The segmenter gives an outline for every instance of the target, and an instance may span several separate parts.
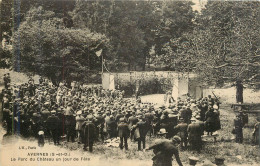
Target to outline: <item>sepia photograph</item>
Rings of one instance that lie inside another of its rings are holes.
[[[0,156],[0,166],[176,166],[258,166],[260,162],[260,0],[254,0],[0,0]]]

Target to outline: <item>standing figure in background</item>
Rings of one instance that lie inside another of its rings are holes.
[[[83,150],[87,151],[87,147],[89,147],[89,151],[92,152],[93,150],[93,146],[94,142],[96,139],[96,128],[93,122],[93,117],[92,115],[88,115],[87,117],[87,121],[83,122],[82,127],[82,140],[84,144],[84,146]]]
[[[196,150],[200,153],[202,146],[202,137],[201,139],[202,132],[202,128],[201,124],[197,122],[195,118],[193,118],[191,119],[192,123],[188,125],[187,132],[188,130],[188,137],[189,143],[192,147],[192,148]]]
[[[148,125],[144,118],[145,117],[140,116],[139,118],[139,122],[137,122],[137,124],[132,127],[136,130],[138,130],[139,134],[138,143],[138,151],[141,151],[141,142],[143,145],[143,151],[145,148],[145,138],[149,128],[148,129]]]
[[[54,143],[54,145],[60,145],[59,140],[60,135],[59,135],[60,133],[58,129],[59,129],[59,121],[60,121],[58,117],[54,114],[56,114],[56,111],[54,110],[52,111],[51,112],[51,116],[47,118],[49,119],[46,120],[46,125],[48,130],[49,129],[51,133]]]
[[[179,135],[181,139],[181,147],[186,149],[187,147],[188,139],[187,141],[188,134],[187,130],[188,126],[188,124],[184,122],[183,118],[180,118],[179,120],[180,122],[175,128]]]
[[[255,145],[259,145],[260,147],[260,138],[259,140],[260,134],[260,117],[257,117],[257,121],[255,125],[254,124],[253,138],[253,142]]]
[[[117,137],[117,133],[116,128],[117,128],[117,124],[113,116],[114,115],[110,115],[110,116],[106,123],[106,129],[108,134],[108,138],[111,139]]]
[[[206,112],[205,117],[205,122],[206,120],[205,125],[205,131],[209,134],[207,135],[212,135],[213,132],[215,132],[215,127],[216,129],[215,124],[215,117],[216,117],[214,112],[214,108],[213,110],[212,106],[209,105],[209,110]]]
[[[237,80],[235,84],[234,84],[231,86],[236,86],[236,102],[239,103],[243,103],[243,91],[244,87],[241,80]]]
[[[125,120],[125,118],[121,118],[119,119],[118,130],[118,135],[120,138],[120,143],[119,145],[120,149],[123,149],[124,146],[126,151],[127,150],[128,150],[127,138],[128,138],[130,134],[130,129],[129,131],[128,125]]]
[[[234,134],[236,134],[236,143],[243,143],[243,124],[242,117],[238,115],[237,115],[235,120],[234,121]]]

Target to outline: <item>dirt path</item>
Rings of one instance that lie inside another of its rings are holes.
[[[102,158],[102,154],[101,156],[87,152],[83,152],[81,149],[75,150],[71,150],[57,146],[52,145],[54,144],[45,143],[44,147],[38,147],[37,140],[26,140],[22,139],[17,136],[8,136],[3,138],[4,132],[1,127],[0,136],[0,143],[1,141],[0,150],[0,159],[1,157],[0,164],[2,166],[25,166],[23,165],[38,166],[59,165],[80,166],[84,165],[85,166],[129,166],[133,165],[133,163],[137,166],[148,166],[152,165],[152,161],[142,160],[134,160],[122,159],[124,160],[116,159],[111,156],[111,158]],[[50,161],[39,161],[44,159],[43,158],[53,159],[56,162]],[[12,161],[10,160],[15,158],[17,161]],[[41,156],[40,154],[45,154],[45,156]],[[55,157],[50,155],[55,154]],[[61,159],[61,162],[56,160]],[[28,161],[21,161],[26,159]],[[35,161],[30,161],[30,159],[33,160]]]

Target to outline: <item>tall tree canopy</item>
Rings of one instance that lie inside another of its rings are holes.
[[[145,70],[145,66],[146,60],[149,56],[149,51],[155,44],[156,46],[157,53],[161,55],[161,48],[164,43],[170,41],[171,37],[179,37],[183,32],[192,30],[192,21],[194,14],[191,7],[192,3],[191,2],[161,1],[153,2],[155,1],[117,1],[113,0],[105,1],[89,1],[79,0],[72,14],[74,24],[80,27],[87,27],[94,31],[103,33],[110,38],[114,49],[114,56],[110,56],[116,61],[128,63],[128,70],[139,70],[135,67],[139,66],[141,70]],[[112,63],[114,67],[118,63]]]
[[[241,80],[259,88],[259,42],[259,28],[260,12],[259,2],[217,1],[209,1],[203,10],[199,13],[192,10],[193,3],[189,1],[177,1],[173,0],[159,1],[134,1],[98,0],[94,1],[76,0],[67,1],[63,0],[53,1],[31,0],[17,0],[11,1],[3,0],[1,4],[2,8],[1,23],[1,39],[5,38],[8,44],[14,42],[13,58],[17,69],[20,60],[23,71],[35,72],[58,80],[64,77],[71,78],[76,72],[75,68],[81,71],[92,70],[101,71],[101,57],[94,56],[95,52],[102,49],[102,55],[106,60],[105,64],[109,71],[147,70],[146,65],[147,61],[153,65],[159,65],[167,67],[161,69],[182,72],[197,72],[205,83],[221,85],[225,82],[231,82],[237,80]],[[8,50],[0,49],[1,56],[8,59]],[[24,65],[32,60],[31,67]],[[55,77],[51,70],[57,70]]]
[[[45,10],[41,7],[37,8],[33,8],[27,12],[25,20],[14,34],[14,55],[17,63],[21,63],[21,71],[34,72],[44,76],[49,77],[52,81],[57,82],[61,81],[64,78],[68,80],[72,78],[81,78],[86,76],[87,71],[92,70],[101,71],[101,58],[96,55],[96,51],[103,50],[103,54],[105,54],[109,47],[109,40],[102,34],[92,32],[86,28],[82,29],[66,28],[62,19],[56,17],[54,12]]]
[[[164,56],[159,60],[164,62],[170,69],[178,71],[192,71],[198,73],[206,84],[210,84],[221,85],[225,82],[232,82],[238,80],[240,80],[252,85],[259,86],[259,82],[260,76],[258,72],[260,68],[259,59],[260,29],[258,28],[260,25],[260,2],[238,2],[216,1],[218,2],[209,1],[201,13],[196,15],[196,18],[193,23],[194,25],[194,30],[190,33],[185,32],[180,36],[176,38],[172,38],[169,43],[164,44],[163,49],[165,51]]]
[[[224,80],[229,81],[241,80],[256,86],[259,85],[259,81],[260,77],[259,72],[260,66],[259,61],[260,31],[259,27],[260,25],[260,3],[252,1],[250,2],[237,2],[239,1],[231,2],[213,2],[209,1],[206,7],[198,18],[198,25],[194,33],[192,41],[194,45],[194,49],[198,58],[196,62],[197,66],[196,71],[203,74],[204,78],[208,78],[214,82],[220,83]]]

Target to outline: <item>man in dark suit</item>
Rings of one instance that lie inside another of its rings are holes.
[[[104,134],[105,136],[104,130],[104,126],[105,120],[103,116],[102,117],[102,112],[100,111],[98,111],[98,115],[94,118],[96,118],[96,122],[95,123],[97,127],[96,130],[97,128],[97,134],[99,135],[100,133],[100,137],[102,141],[103,143],[104,141]]]
[[[120,119],[121,118],[125,116],[123,115],[121,110],[118,110],[118,112],[116,116],[115,115],[115,120],[118,124]]]
[[[139,132],[138,145],[138,151],[141,151],[141,143],[143,143],[143,149],[145,149],[145,138],[149,128],[148,129],[148,125],[144,118],[145,117],[139,116],[139,122],[134,126],[132,127],[137,131],[135,132]]]
[[[118,130],[118,135],[120,138],[120,143],[119,145],[120,149],[124,149],[122,148],[125,147],[125,150],[129,150],[128,149],[127,139],[130,134],[130,129],[129,131],[128,125],[125,120],[125,118],[121,118],[119,119]]]
[[[180,142],[182,149],[183,147],[187,148],[187,143],[188,131],[187,133],[188,124],[184,122],[183,118],[181,118],[179,119],[180,123],[175,127],[176,133],[177,131],[181,139],[181,144]]]
[[[153,121],[155,118],[151,110],[152,109],[149,110],[144,114],[146,122],[147,122],[148,127],[148,131],[151,131],[149,132],[150,138],[153,132],[152,129]]]
[[[132,126],[136,125],[138,121],[138,119],[135,115],[135,112],[132,112],[132,116],[131,116],[128,118],[129,128],[131,130],[130,134],[130,138],[133,142],[134,134],[134,130],[132,130]]]
[[[183,118],[184,122],[188,124],[189,124],[189,120],[190,116],[189,118],[189,113],[186,106],[183,106],[181,110],[180,108],[180,117]]]
[[[93,145],[96,138],[96,128],[93,122],[93,116],[88,114],[87,119],[84,123],[83,121],[82,128],[82,141],[84,144],[84,148],[82,149],[86,151],[88,146],[89,146],[89,151],[92,152],[93,150]]]
[[[109,119],[106,121],[106,129],[108,134],[108,138],[113,139],[111,138],[117,137],[117,135],[116,131],[117,125],[114,119],[113,115],[110,115]]]
[[[54,110],[52,111],[51,112],[51,116],[47,118],[46,123],[47,128],[49,129],[53,138],[54,144],[56,145],[58,144],[59,146],[59,139],[60,135],[59,134],[60,132],[58,131],[59,127],[58,128],[60,120],[59,119],[55,114],[56,114],[56,111]]]
[[[198,123],[196,123],[196,119],[194,118],[191,119],[192,123],[189,125],[188,126],[188,130],[187,128],[188,134],[188,138],[189,142],[193,149],[197,150],[199,153],[202,147],[201,145],[202,143],[201,135],[202,133],[202,129],[200,124]]]

